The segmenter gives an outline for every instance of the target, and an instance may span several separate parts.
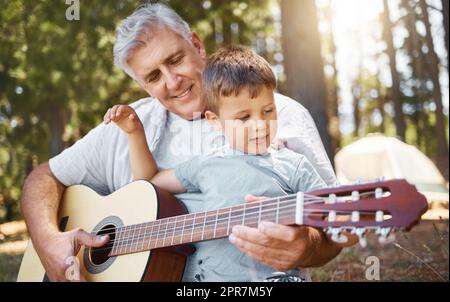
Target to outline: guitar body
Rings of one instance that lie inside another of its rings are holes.
[[[112,228],[138,224],[163,218],[187,213],[184,205],[168,193],[157,189],[147,181],[136,181],[107,196],[102,196],[85,186],[80,185],[72,186],[66,189],[60,205],[59,215],[60,227],[62,231],[68,231],[79,227],[88,232],[102,234],[102,228],[106,232]],[[94,257],[90,249],[83,246],[77,256],[81,273],[89,281],[181,281],[184,271],[187,254],[192,251],[187,247],[178,247],[159,249],[110,257]],[[30,239],[22,261],[17,281],[29,281],[40,282],[48,280],[45,271],[35,250]]]

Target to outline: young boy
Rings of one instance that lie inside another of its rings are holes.
[[[225,207],[243,203],[247,194],[258,196],[276,197],[300,191],[307,192],[327,186],[314,168],[305,157],[286,148],[277,150],[270,147],[277,130],[277,113],[274,100],[275,77],[268,63],[261,57],[247,48],[234,46],[220,49],[210,57],[203,73],[203,89],[208,108],[204,116],[215,129],[222,131],[228,144],[211,154],[196,157],[172,169],[159,171],[147,144],[143,126],[133,109],[125,105],[117,105],[107,111],[104,117],[104,123],[114,122],[128,135],[133,178],[149,180],[155,185],[172,193],[201,191],[204,196],[203,211]],[[197,257],[200,270],[197,280],[222,281],[260,281],[266,279],[274,270],[262,264],[254,262],[225,239],[196,243],[204,246],[191,257]]]

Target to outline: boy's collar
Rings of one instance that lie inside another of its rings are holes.
[[[254,154],[246,153],[239,150],[233,149],[232,149],[229,144],[225,144],[225,145],[216,150],[215,154],[218,156],[240,156],[244,155],[251,156],[267,156],[275,152],[277,152],[277,150],[270,145],[267,149],[266,152],[259,154]]]

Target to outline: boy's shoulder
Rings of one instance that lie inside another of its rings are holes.
[[[301,154],[289,149],[283,146],[277,149],[275,148],[270,148],[270,153],[272,158],[290,162],[292,163],[294,162],[298,162],[306,158],[303,154]]]

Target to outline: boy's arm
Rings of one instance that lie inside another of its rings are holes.
[[[135,180],[140,179],[151,181],[155,185],[171,193],[181,193],[186,191],[186,190],[177,178],[174,169],[163,170],[158,172],[158,168],[150,150],[149,150],[143,126],[133,108],[127,105],[116,105],[108,110],[104,117],[105,125],[113,121],[128,135],[129,151],[133,177]]]
[[[128,136],[129,151],[132,171],[132,175],[135,180],[139,179],[150,180],[158,171],[157,166],[147,144],[144,128],[139,118],[133,108],[127,105],[115,105],[107,111],[104,117],[105,125],[112,121],[116,123]]]
[[[181,183],[176,176],[175,171],[175,169],[169,169],[165,170],[162,170],[155,175],[151,180],[152,183],[158,187],[163,189],[169,192],[174,194],[179,193],[186,192],[186,189]]]

